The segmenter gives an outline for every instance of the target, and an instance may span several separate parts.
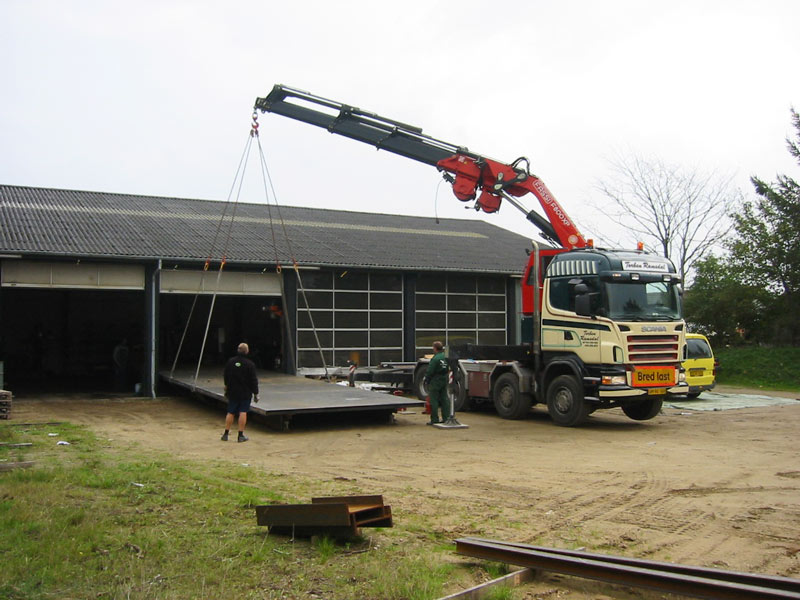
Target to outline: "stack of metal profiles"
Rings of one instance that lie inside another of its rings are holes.
[[[9,419],[10,417],[12,401],[12,393],[4,390],[0,390],[0,419]]]
[[[312,504],[299,504],[289,505],[281,504],[256,506],[257,525],[268,526],[270,534],[275,534],[305,537],[320,535],[326,535],[337,538],[352,538],[360,536],[360,527],[392,527],[391,506],[384,505],[382,495],[370,495],[366,496],[320,497],[312,498]]]

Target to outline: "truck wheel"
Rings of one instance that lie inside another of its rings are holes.
[[[550,384],[547,390],[547,404],[548,412],[555,423],[560,426],[570,427],[579,425],[587,419],[592,407],[585,401],[581,383],[573,375],[562,375],[555,378]]]
[[[416,368],[414,375],[414,391],[416,395],[420,400],[425,401],[428,396],[428,392],[427,387],[424,382],[426,371],[426,366],[420,366]]]
[[[470,411],[473,407],[472,402],[467,392],[463,374],[460,371],[455,374],[452,384],[448,386],[448,395],[449,399],[452,404],[454,412]]]
[[[519,419],[525,416],[530,410],[532,404],[532,400],[530,396],[521,394],[519,390],[519,385],[517,377],[514,373],[505,373],[498,378],[494,386],[493,395],[493,400],[495,408],[499,416],[506,419]]]
[[[663,400],[659,398],[655,398],[628,405],[623,405],[622,408],[623,412],[630,418],[634,420],[642,421],[651,419],[658,415],[662,407]]]

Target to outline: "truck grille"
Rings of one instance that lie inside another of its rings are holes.
[[[676,335],[665,335],[664,334],[651,336],[645,335],[630,335],[627,337],[629,362],[634,363],[671,362],[678,362],[678,355],[679,347],[678,343],[679,337]]]

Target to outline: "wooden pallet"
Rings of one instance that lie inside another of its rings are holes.
[[[392,527],[391,507],[384,504],[382,495],[367,496],[323,497],[312,498],[312,504],[280,505],[282,504],[256,506],[257,524],[269,527],[269,533],[306,537],[317,535],[327,535],[338,538],[352,538],[360,536],[360,527]]]

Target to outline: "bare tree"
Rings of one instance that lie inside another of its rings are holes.
[[[729,210],[740,200],[741,192],[732,185],[732,179],[666,164],[659,160],[647,160],[639,156],[612,160],[611,165],[614,175],[609,181],[598,183],[598,189],[609,199],[600,209],[607,216],[624,227],[631,237],[637,236],[636,241],[650,242],[675,263],[683,279],[692,266],[725,236],[729,227],[727,216]]]

